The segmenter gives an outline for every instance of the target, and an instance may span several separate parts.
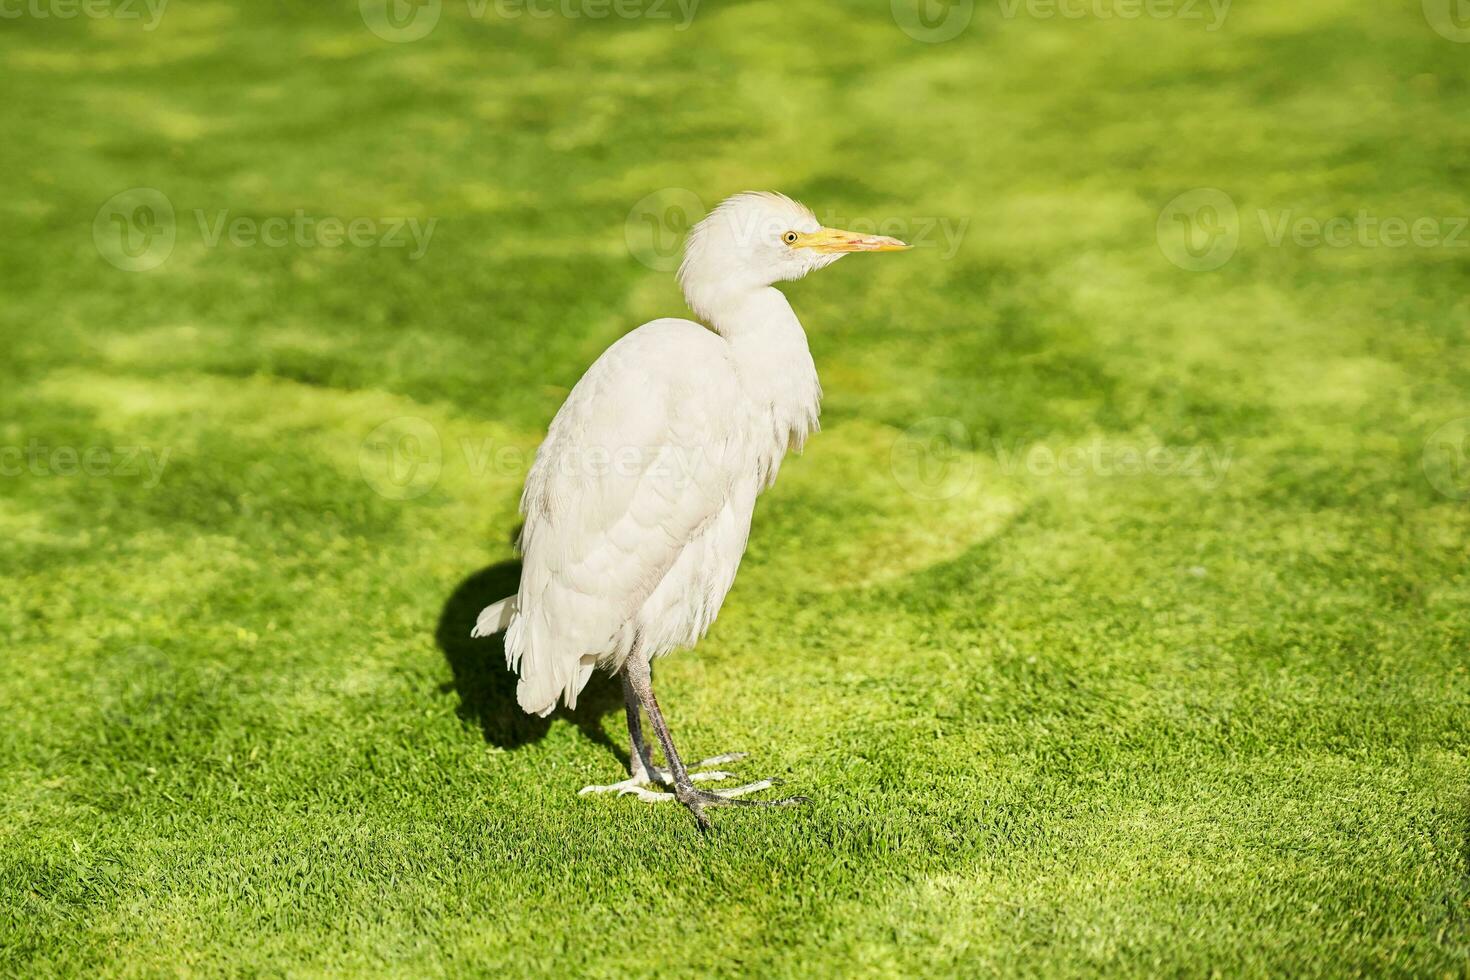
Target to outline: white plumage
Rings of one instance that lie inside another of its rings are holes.
[[[521,500],[523,569],[517,594],[484,609],[473,632],[477,637],[504,629],[507,666],[518,672],[517,703],[528,712],[547,716],[560,700],[574,708],[578,694],[598,665],[614,672],[697,642],[711,626],[732,584],[747,542],[756,496],[772,484],[788,448],[799,448],[817,423],[821,390],[803,328],[775,282],[796,279],[851,252],[904,248],[896,240],[823,229],[809,210],[782,195],[745,193],[725,201],[691,232],[679,276],[686,300],[708,326],[684,319],[660,319],[644,324],[618,340],[585,372],[552,422],[529,473]],[[637,704],[629,694],[630,723],[636,721]]]

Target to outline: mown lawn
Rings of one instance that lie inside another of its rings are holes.
[[[0,413],[0,975],[588,975],[1460,975],[1470,969],[1470,463],[1470,232],[1454,228],[1470,210],[1470,49],[1415,1],[1240,3],[1212,31],[1206,18],[1045,17],[1046,7],[981,2],[966,30],[938,44],[884,3],[703,3],[692,19],[544,16],[447,0],[422,40],[385,41],[352,2],[172,2],[157,17],[8,15],[2,22]],[[807,326],[827,394],[823,430],[762,503],[739,581],[708,641],[659,665],[660,696],[689,756],[747,749],[743,775],[777,775],[814,802],[796,811],[718,812],[707,840],[680,809],[575,795],[581,785],[618,779],[624,749],[615,685],[597,684],[576,717],[518,717],[496,643],[467,640],[476,608],[512,588],[515,506],[529,456],[569,386],[610,341],[645,319],[684,312],[666,259],[697,205],[746,188],[785,190],[834,225],[878,221],[922,246],[903,256],[857,256],[787,290]],[[331,246],[322,219],[359,223],[359,242]]]

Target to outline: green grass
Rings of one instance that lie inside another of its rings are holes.
[[[473,17],[451,0],[430,37],[393,45],[366,31],[355,3],[178,3],[148,33],[136,21],[23,17],[0,22],[3,311],[0,318],[0,577],[0,975],[988,975],[1461,975],[1470,970],[1470,511],[1435,429],[1470,414],[1470,253],[1456,248],[1272,245],[1258,216],[1451,218],[1468,213],[1470,50],[1431,31],[1417,2],[1239,4],[1217,32],[1196,21],[1006,17],[988,3],[956,40],[919,44],[896,27],[886,4],[705,3],[686,31],[667,21]],[[814,803],[793,812],[718,812],[708,839],[680,809],[576,796],[579,786],[618,778],[622,724],[614,687],[598,681],[577,717],[518,717],[496,645],[466,639],[477,606],[510,590],[515,504],[528,457],[568,387],[607,344],[640,321],[684,312],[673,278],[631,258],[623,228],[635,201],[671,186],[713,201],[742,188],[780,188],[835,220],[896,219],[925,246],[903,256],[857,256],[787,290],[807,326],[827,394],[823,431],[762,502],[737,585],[706,642],[659,665],[660,696],[689,756],[746,748],[743,774],[780,776]],[[428,250],[206,244],[194,213],[438,219]],[[104,201],[134,186],[162,190],[177,212],[174,252],[152,271],[124,272],[99,257],[91,226]],[[1165,258],[1154,229],[1167,202],[1198,186],[1222,189],[1240,209],[1239,250],[1216,271],[1185,271]],[[1178,450],[1170,472],[1119,472],[1119,451]],[[369,435],[398,418],[434,445]],[[1188,451],[1219,465],[1181,473]]]

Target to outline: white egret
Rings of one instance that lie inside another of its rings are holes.
[[[800,278],[852,252],[908,249],[897,239],[823,228],[809,209],[780,194],[747,192],[725,200],[690,231],[678,275],[684,297],[703,323],[669,318],[648,322],[616,341],[586,372],[558,411],[531,467],[521,500],[523,564],[518,592],[483,609],[472,634],[478,637],[504,630],[507,667],[518,672],[517,701],[526,712],[546,716],[563,700],[570,709],[596,667],[621,674],[630,740],[630,778],[612,785],[586,787],[582,792],[618,791],[652,802],[678,799],[707,830],[706,806],[788,806],[804,799],[746,800],[738,796],[773,786],[771,779],[707,793],[693,783],[730,777],[722,771],[689,772],[741,757],[725,754],[685,767],[654,697],[651,659],[696,643],[711,626],[733,582],[747,542],[756,497],[773,483],[788,447],[798,449],[817,426],[821,389],[803,328],[776,283]],[[656,768],[641,730],[640,707],[646,712],[666,757],[667,769]],[[672,793],[649,789],[653,783],[672,787]]]

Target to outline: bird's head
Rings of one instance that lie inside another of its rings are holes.
[[[809,208],[783,195],[769,192],[744,192],[724,200],[690,231],[678,275],[687,300],[695,311],[708,319],[721,299],[746,291],[801,278],[812,271],[829,266],[848,253],[863,251],[897,251],[911,247],[895,238],[824,228]]]

